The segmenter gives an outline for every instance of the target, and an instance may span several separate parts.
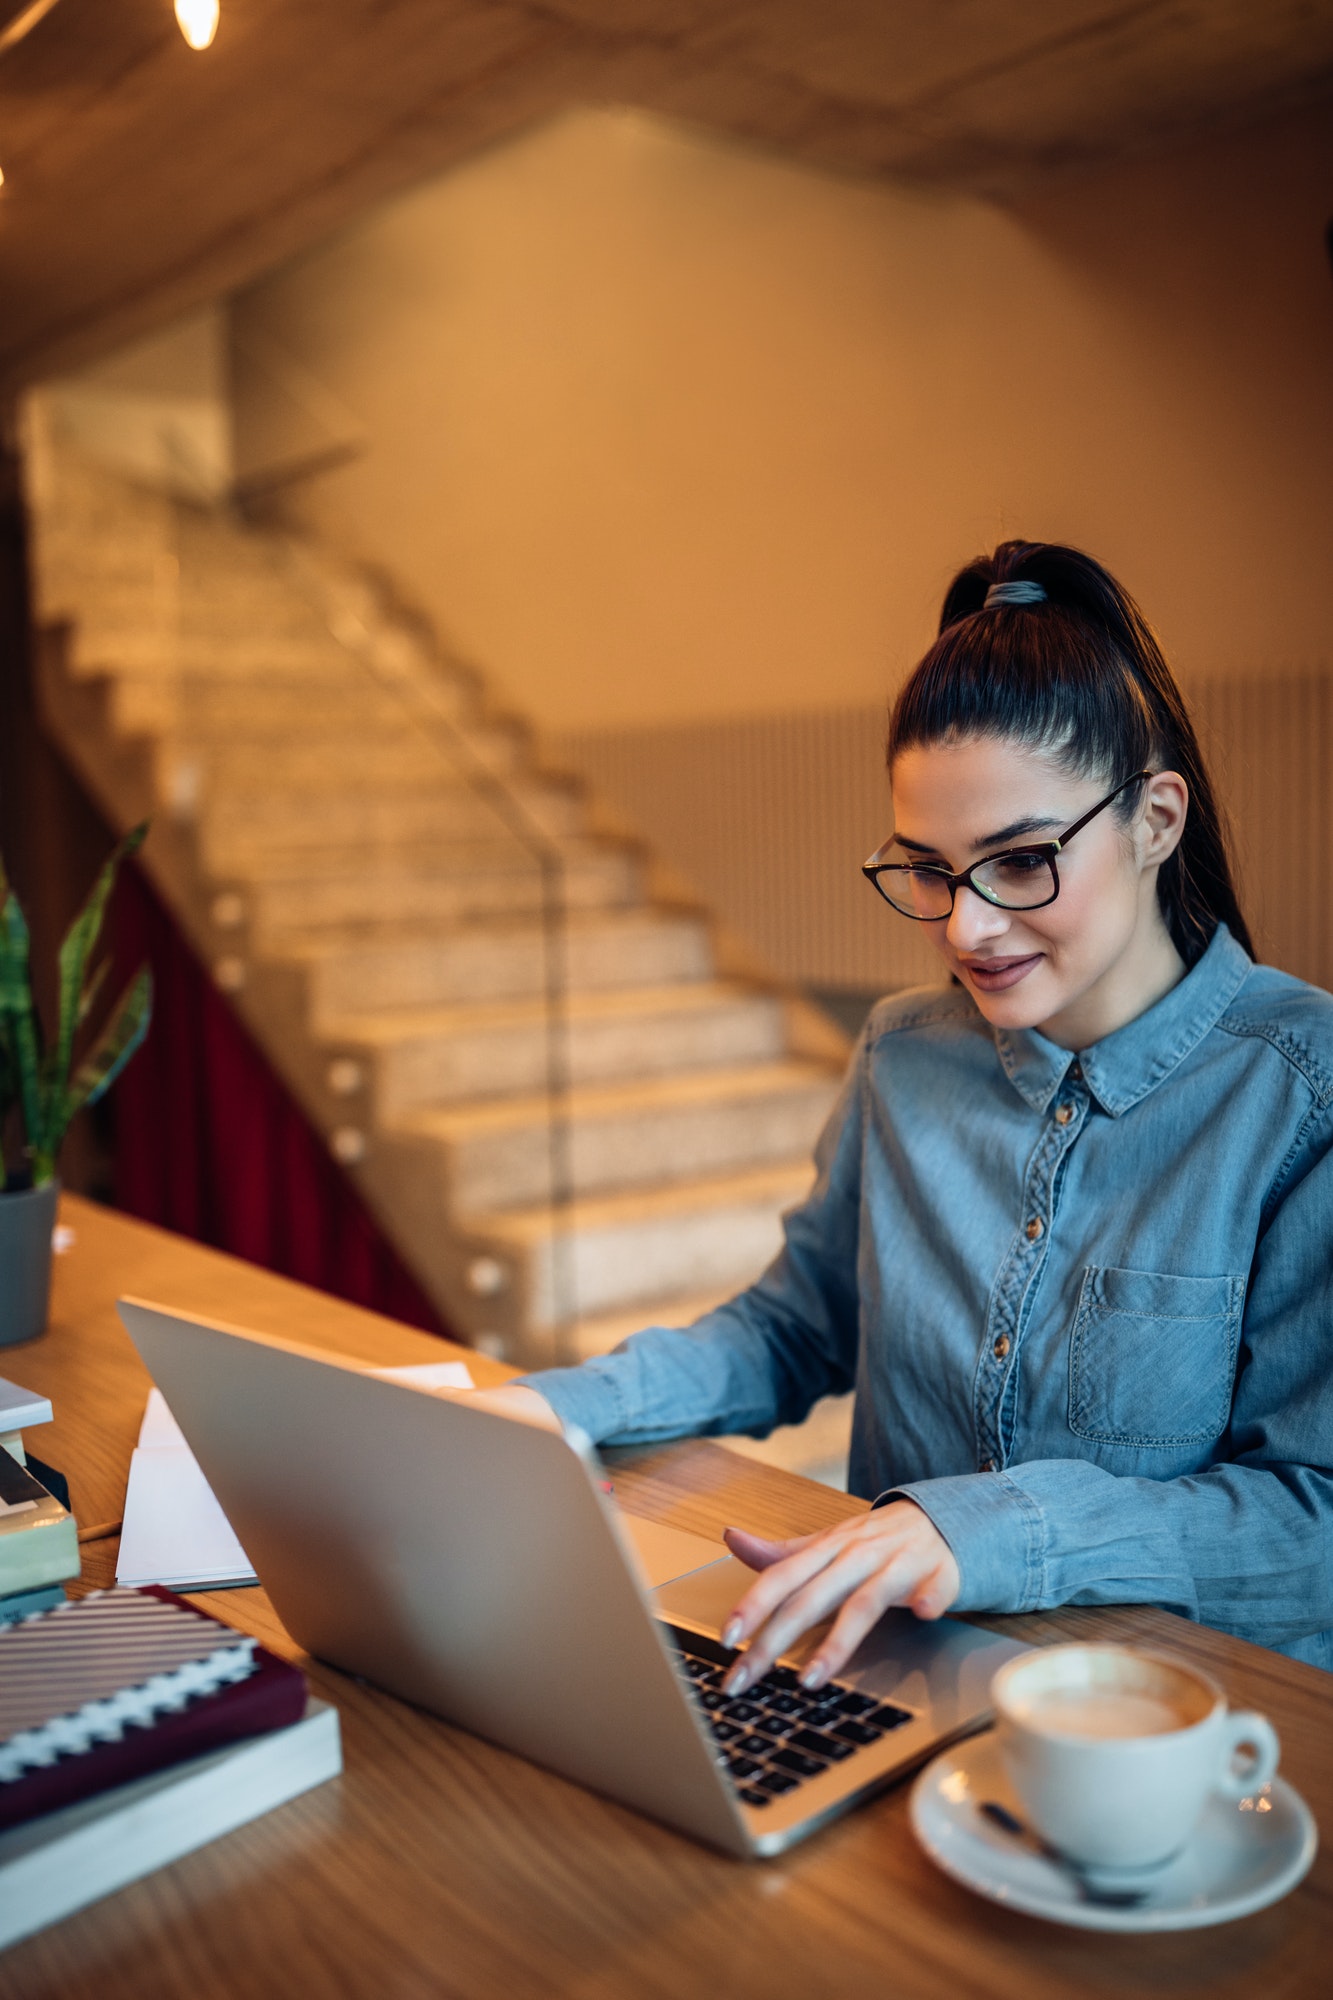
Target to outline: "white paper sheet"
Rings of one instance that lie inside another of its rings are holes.
[[[132,1457],[116,1573],[118,1585],[164,1584],[174,1588],[201,1588],[254,1583],[258,1579],[193,1455],[184,1444],[138,1448]]]
[[[116,1573],[117,1584],[129,1586],[156,1583],[179,1589],[255,1584],[257,1577],[159,1389],[151,1389],[130,1469]],[[374,1375],[422,1389],[471,1388],[473,1380],[465,1363],[438,1362],[369,1370]]]
[[[424,1389],[471,1389],[474,1385],[467,1364],[456,1362],[434,1362],[370,1370],[374,1375]]]

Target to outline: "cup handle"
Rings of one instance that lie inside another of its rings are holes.
[[[1267,1718],[1256,1712],[1242,1712],[1229,1715],[1223,1737],[1221,1769],[1215,1787],[1227,1799],[1240,1799],[1256,1792],[1271,1781],[1278,1768],[1280,1748],[1276,1732]]]

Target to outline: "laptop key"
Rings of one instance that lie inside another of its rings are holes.
[[[771,1764],[800,1778],[806,1778],[821,1774],[827,1767],[822,1759],[785,1747],[773,1753]]]
[[[840,1713],[850,1717],[862,1717],[878,1706],[875,1698],[854,1690],[840,1691],[836,1706]]]
[[[729,1719],[748,1725],[759,1722],[762,1718],[762,1710],[752,1702],[741,1699],[733,1699],[728,1705],[725,1711]]]
[[[775,1795],[770,1791],[760,1789],[755,1786],[745,1786],[740,1788],[739,1795],[742,1801],[753,1807],[762,1807],[772,1803]]]
[[[777,1746],[773,1740],[766,1736],[756,1733],[743,1735],[735,1747],[749,1756],[767,1757]]]
[[[726,1704],[726,1697],[719,1691],[715,1689],[704,1689],[699,1698],[702,1706],[710,1712],[724,1708]]]
[[[775,1737],[783,1737],[803,1725],[803,1718],[798,1715],[773,1713],[771,1707],[767,1707],[762,1715],[760,1726],[766,1733]]]
[[[758,1786],[765,1792],[774,1796],[780,1796],[795,1788],[798,1779],[782,1771],[770,1769],[763,1777],[756,1781]]]
[[[853,1745],[836,1737],[806,1727],[797,1731],[787,1740],[790,1747],[805,1753],[832,1761],[839,1761],[855,1753]]]
[[[882,1731],[895,1729],[912,1720],[913,1716],[911,1712],[889,1703],[883,1703],[878,1705],[874,1715],[864,1718]]]
[[[788,1715],[796,1715],[802,1711],[802,1703],[792,1692],[785,1690],[766,1696],[765,1706],[774,1713]]]
[[[878,1742],[883,1732],[859,1719],[849,1718],[834,1722],[829,1733],[850,1745],[860,1747]]]
[[[742,1736],[743,1732],[740,1726],[723,1718],[713,1717],[710,1721],[710,1727],[715,1740],[721,1743],[732,1743]]]
[[[762,1764],[750,1757],[729,1755],[727,1759],[727,1767],[732,1777],[737,1780],[747,1780],[761,1776],[763,1768]]]

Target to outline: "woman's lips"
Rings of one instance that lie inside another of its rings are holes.
[[[976,961],[962,960],[962,966],[969,980],[980,990],[988,992],[999,992],[1016,985],[1041,962],[1042,954],[1038,953],[1019,957],[995,958]]]

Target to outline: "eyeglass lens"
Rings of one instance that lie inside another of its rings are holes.
[[[1038,907],[1050,901],[1057,886],[1051,861],[1044,855],[1018,851],[983,863],[972,871],[969,879],[976,892],[997,907],[1011,909]],[[926,868],[888,869],[877,880],[890,902],[904,913],[925,921],[947,916],[953,907],[953,890],[948,877],[941,870]]]

